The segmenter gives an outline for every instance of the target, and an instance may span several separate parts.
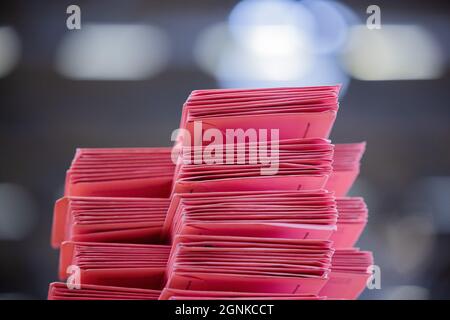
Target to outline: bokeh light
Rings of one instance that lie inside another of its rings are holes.
[[[19,59],[21,47],[19,38],[15,30],[11,27],[7,26],[2,26],[4,27],[0,27],[0,78],[4,77],[10,73],[16,65]]]
[[[334,54],[340,51],[345,44],[348,38],[349,28],[354,25],[360,23],[360,20],[354,12],[344,5],[336,1],[318,0],[305,0],[301,3],[310,11],[314,18],[315,22],[313,37],[314,52],[321,54]]]
[[[83,80],[140,80],[152,77],[164,69],[167,64],[169,55],[169,42],[164,32],[158,28],[149,25],[129,24],[91,24],[83,26],[81,30],[68,33],[63,40],[57,53],[57,69],[63,75],[69,78]]]
[[[23,187],[17,184],[5,183],[0,183],[0,240],[21,240],[28,236],[37,222],[37,218],[36,205],[32,195]]]
[[[349,82],[349,77],[341,67],[337,55],[345,43],[350,26],[358,22],[351,10],[343,5],[332,1],[254,0],[245,0],[238,3],[231,12],[227,23],[219,23],[206,28],[198,37],[194,52],[196,60],[201,68],[216,78],[221,87],[254,87],[341,84],[344,92]]]
[[[415,25],[383,25],[381,29],[370,30],[364,25],[360,25],[352,28],[348,45],[346,49],[346,53],[343,57],[344,65],[349,73],[354,77],[361,80],[402,80],[425,79],[432,79],[440,77],[446,69],[445,66],[445,57],[440,46],[432,34],[422,27]]]

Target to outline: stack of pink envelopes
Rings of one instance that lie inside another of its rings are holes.
[[[109,243],[73,242],[67,241],[62,244],[60,254],[59,276],[61,280],[66,280],[69,274],[71,275],[77,272],[83,284],[90,284],[110,286],[128,287],[150,289],[159,289],[163,285],[162,281],[164,276],[171,247],[166,245],[119,244]]]
[[[210,235],[277,238],[294,239],[306,239],[327,240],[335,232],[338,215],[335,198],[331,192],[325,190],[307,191],[253,191],[231,192],[188,193],[174,194],[163,231],[173,239],[177,235]]]
[[[366,143],[345,144],[336,144],[335,147],[333,163],[333,172],[329,178],[325,187],[326,189],[334,191],[336,196],[345,196],[348,192],[358,176],[360,168],[360,161],[365,151]]]
[[[70,168],[66,173],[65,196],[102,196],[111,197],[115,196],[126,197],[168,197],[171,189],[174,165],[171,159],[171,148],[109,148],[99,149],[79,148],[76,152]]]
[[[247,299],[296,300],[356,299],[364,289],[371,275],[372,253],[354,247],[367,224],[368,210],[362,197],[348,197],[347,193],[358,176],[365,143],[333,144],[328,139],[337,114],[339,86],[293,88],[195,90],[191,93],[183,106],[180,129],[174,136],[174,148],[79,148],[67,174],[64,197],[55,203],[51,246],[60,249],[59,279],[64,282],[50,284],[48,299],[55,300],[135,299],[158,300],[239,300]]]
[[[332,240],[335,248],[350,248],[355,245],[363,231],[367,223],[368,217],[368,209],[362,197],[341,197],[336,199],[338,213],[337,227],[335,232],[331,235],[330,240]]]
[[[180,128],[187,129],[194,138],[195,123],[201,122],[203,130],[211,128],[218,129],[226,134],[226,130],[239,128],[244,130],[251,129],[264,129],[268,130],[273,129],[279,130],[279,139],[304,138],[328,138],[335,119],[338,108],[338,102],[339,86],[321,86],[319,87],[282,88],[252,89],[230,89],[196,90],[191,93],[184,105],[180,124]],[[193,144],[202,144],[200,139],[192,139]]]
[[[227,153],[228,148],[226,144],[217,146],[224,153],[214,157],[214,163],[209,163],[209,158],[205,158],[205,147],[201,147],[195,150],[189,148],[189,152],[181,152],[177,167],[175,171],[173,193],[194,192],[228,191],[263,190],[315,190],[323,188],[333,169],[332,165],[333,159],[333,145],[326,139],[290,139],[288,140],[279,140],[265,143],[263,148],[259,143],[253,144],[249,143],[237,144],[231,152]],[[203,154],[200,164],[195,162],[195,152]],[[270,153],[274,142],[279,146],[275,154]],[[229,162],[227,158],[232,158]]]
[[[158,243],[162,237],[162,229],[170,202],[170,198],[89,197],[80,197],[70,196],[59,199],[55,205],[52,235],[52,246],[57,249],[63,241],[110,242],[137,243]]]
[[[321,289],[320,294],[330,299],[356,299],[364,289],[371,273],[370,266],[374,264],[372,253],[368,251],[361,251],[357,248],[350,248],[348,249],[337,249],[334,253],[332,260],[332,265],[328,280],[324,287]]]
[[[167,283],[166,288],[184,289],[206,291],[238,291],[252,293],[262,293],[270,297],[272,293],[283,294],[308,294],[317,295],[326,283],[330,272],[333,251],[331,242],[320,240],[284,239],[257,237],[215,236],[177,236],[173,241],[171,254],[166,272]]]

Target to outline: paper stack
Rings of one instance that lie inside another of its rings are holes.
[[[135,243],[158,243],[162,237],[162,229],[170,202],[170,198],[143,198],[101,197],[82,197],[68,196],[60,199],[55,203],[52,237],[52,246],[57,249],[63,241],[112,242]]]
[[[172,181],[174,164],[171,160],[171,148],[131,148],[101,149],[94,148],[90,149],[78,148],[66,176],[65,195],[70,196],[142,197],[169,197]]]
[[[183,107],[180,129],[175,136],[174,148],[78,149],[67,175],[65,194],[55,205],[52,245],[60,250],[60,280],[70,279],[70,287],[63,283],[51,283],[48,299],[150,299],[173,300],[262,299],[285,300],[356,299],[363,290],[371,274],[372,254],[354,247],[367,222],[368,210],[363,198],[345,196],[358,176],[365,143],[333,145],[328,139],[338,108],[339,86],[294,88],[196,90],[191,93]],[[73,269],[78,270],[77,289],[73,289]]]

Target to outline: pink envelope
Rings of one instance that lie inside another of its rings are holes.
[[[203,130],[207,130],[213,128],[221,130],[225,134],[225,129],[242,129],[245,131],[249,129],[265,129],[269,131],[273,129],[279,130],[279,139],[304,138],[308,138],[312,137],[319,138],[328,138],[336,117],[336,111],[325,111],[317,113],[299,113],[283,114],[261,115],[247,115],[230,117],[216,118],[210,118],[202,119]],[[190,133],[194,138],[194,121],[188,121],[185,127]],[[202,140],[192,140],[193,145],[202,145]]]
[[[165,177],[163,178],[139,178],[122,180],[98,182],[72,184],[68,183],[65,193],[66,196],[107,196],[112,197],[117,196],[140,197],[169,197],[172,185],[172,177]]]
[[[240,299],[253,300],[257,300],[261,299],[268,300],[320,300],[324,298],[307,294],[285,294],[263,293],[232,292],[218,291],[204,291],[186,290],[166,288],[162,290],[159,300],[198,300],[202,299],[209,300],[236,300]]]
[[[260,237],[281,238],[304,239],[311,239],[326,240],[330,238],[336,228],[335,226],[304,225],[284,224],[276,224],[250,223],[246,224],[226,223],[215,224],[201,223],[197,223],[193,224],[184,224],[178,234],[216,235],[231,236]]]
[[[275,190],[315,190],[323,188],[328,179],[328,175],[317,175],[315,176],[261,176],[249,178],[240,178],[220,179],[209,181],[185,182],[181,181],[177,181],[174,185],[173,193],[213,192],[220,191],[252,191]]]
[[[329,275],[329,279],[322,289],[318,295],[325,296],[329,299],[340,299],[353,300],[357,299],[364,289],[369,278],[371,274],[354,274],[350,273],[338,272],[331,271]]]
[[[111,231],[99,232],[87,235],[72,235],[71,240],[75,241],[84,242],[88,241],[97,242],[110,242],[143,243],[141,244],[150,243],[160,243],[159,238],[160,240],[162,229],[161,227],[156,227],[152,228],[141,228],[131,229],[116,231]]]
[[[324,187],[327,190],[335,192],[335,195],[339,197],[344,196],[348,193],[356,179],[359,174],[359,168],[354,170],[348,171],[333,171],[329,177]]]
[[[90,285],[86,284],[80,285],[80,288],[76,289],[69,289],[65,283],[55,282],[49,285],[48,300],[157,300],[162,292],[158,290],[149,290],[133,288],[127,288],[108,286]]]
[[[236,276],[225,274],[191,273],[180,273],[174,272],[165,287],[205,291],[229,291],[238,290],[244,292],[269,293],[312,294],[318,295],[320,291],[327,281],[327,277],[319,278],[298,278],[284,277],[256,276],[246,276],[242,275]]]
[[[338,223],[336,231],[331,235],[329,239],[334,242],[335,248],[348,248],[354,246],[358,240],[364,230],[366,223]]]

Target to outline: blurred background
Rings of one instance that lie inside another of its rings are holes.
[[[178,127],[182,104],[191,90],[209,88],[343,84],[341,106],[332,135],[333,142],[368,141],[360,177],[351,192],[355,195],[364,195],[369,206],[369,224],[359,244],[361,248],[374,251],[376,262],[381,268],[382,290],[365,290],[362,299],[421,299],[450,298],[450,156],[449,55],[450,3],[446,1],[347,0],[343,1],[302,0],[254,0],[234,1],[188,0],[155,1],[151,0],[41,1],[9,0],[0,4],[0,298],[46,299],[49,282],[56,280],[58,253],[49,247],[53,202],[62,195],[65,172],[77,147],[169,146],[171,131]],[[66,9],[71,3],[81,7],[81,30],[68,30]],[[381,10],[381,29],[370,29],[366,26],[368,5],[377,4]]]

